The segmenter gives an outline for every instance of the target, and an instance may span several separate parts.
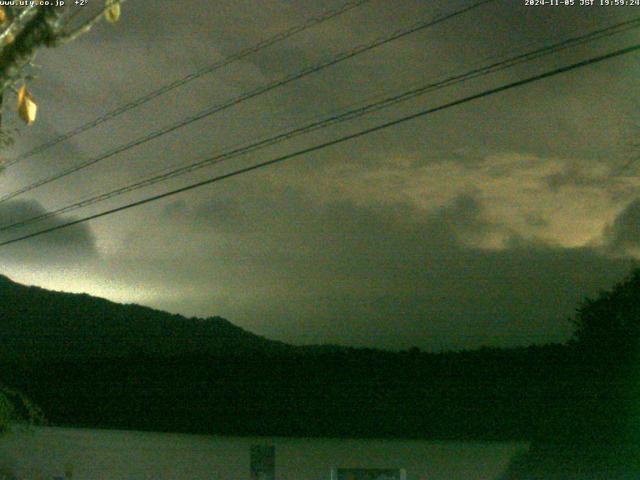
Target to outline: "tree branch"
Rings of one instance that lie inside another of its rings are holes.
[[[92,17],[88,19],[80,26],[70,31],[61,33],[56,36],[56,44],[62,44],[67,43],[76,39],[83,34],[87,33],[97,23],[98,23],[105,14],[113,5],[106,5],[103,9],[98,12]],[[116,0],[113,4],[122,4],[127,0]]]
[[[22,10],[18,16],[13,19],[9,25],[0,35],[0,50],[3,49],[13,41],[26,27],[38,13],[38,8],[35,6],[30,6]]]
[[[44,45],[48,45],[51,37],[50,24],[50,18],[57,15],[51,7],[27,7],[12,22],[8,29],[3,33],[5,42],[4,47],[0,49],[0,92],[4,92],[7,87],[19,80],[22,70],[33,60],[37,48]],[[11,42],[7,41],[11,32],[17,32]]]

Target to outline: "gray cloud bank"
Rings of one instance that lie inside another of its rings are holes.
[[[630,257],[608,255],[608,247],[566,248],[512,235],[506,249],[492,250],[466,246],[466,239],[500,227],[484,220],[482,203],[472,195],[462,195],[436,212],[428,212],[404,203],[362,206],[346,199],[319,204],[311,200],[300,190],[284,188],[270,194],[261,188],[238,195],[237,191],[218,194],[214,200],[195,205],[180,200],[167,205],[160,223],[166,226],[145,232],[159,245],[156,252],[145,250],[146,239],[133,232],[128,242],[130,252],[125,258],[113,259],[110,269],[154,285],[152,303],[170,310],[195,314],[218,313],[249,329],[274,338],[301,343],[336,343],[405,348],[414,344],[430,349],[537,343],[566,340],[572,332],[568,319],[581,299],[609,286],[626,274],[635,263]],[[172,240],[181,253],[167,257],[161,252]],[[126,268],[126,264],[136,265],[136,273]]]
[[[79,264],[95,259],[98,255],[94,236],[87,224],[79,224],[22,242],[0,248],[0,260],[7,263],[28,265],[31,269],[38,266],[43,269],[58,265]],[[47,210],[37,201],[20,199],[7,201],[0,204],[0,226],[10,225],[21,220],[46,214]],[[0,232],[0,241],[6,241],[31,232],[55,227],[74,219],[71,217],[54,217],[42,221],[28,229],[10,229]]]

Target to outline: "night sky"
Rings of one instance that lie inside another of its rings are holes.
[[[134,302],[190,316],[221,316],[253,332],[292,343],[334,343],[399,349],[415,345],[428,350],[565,341],[572,333],[569,318],[579,300],[622,279],[640,255],[640,164],[619,168],[640,155],[638,144],[640,56],[632,54],[447,110],[293,160],[117,214],[0,249],[0,272],[19,282],[57,290],[88,293],[121,302]],[[386,45],[200,121],[0,205],[0,225],[57,208],[174,166],[189,163],[391,94],[639,15],[640,7],[525,7],[524,1],[500,0],[437,26]],[[101,24],[73,44],[39,53],[37,78],[29,85],[40,108],[38,122],[25,128],[5,105],[5,124],[19,128],[14,147],[1,152],[7,160],[135,98],[342,3],[338,1],[284,0],[128,1],[117,25]],[[0,173],[1,195],[230,98],[417,21],[467,5],[470,1],[371,0],[368,4],[195,81]],[[6,239],[245,166],[542,71],[636,43],[640,37],[635,30],[440,91],[394,107],[54,219],[0,235]]]

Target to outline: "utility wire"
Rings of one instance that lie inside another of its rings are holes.
[[[46,142],[26,152],[19,155],[14,159],[4,163],[3,167],[7,168],[25,159],[41,153],[50,148],[75,136],[93,128],[120,115],[203,76],[214,72],[228,65],[238,61],[287,39],[312,27],[330,20],[371,1],[372,0],[353,0],[336,9],[327,11],[316,17],[311,18],[301,24],[280,32],[274,35],[221,60],[188,74],[183,77],[165,85],[115,109],[91,121],[77,127]]]
[[[149,203],[246,173],[279,163],[342,143],[437,112],[535,82],[610,59],[635,52],[640,50],[640,43],[631,46],[532,76],[518,81],[512,82],[472,95],[409,115],[369,128],[281,156],[247,167],[214,177],[176,189],[91,215],[0,243],[0,247],[4,246],[109,215]]]
[[[361,45],[318,64],[303,69],[274,82],[262,86],[222,103],[206,109],[192,116],[171,125],[155,131],[128,143],[114,148],[99,156],[88,160],[14,191],[0,197],[0,203],[72,174],[106,159],[165,135],[195,122],[248,100],[334,65],[378,47],[461,15],[469,11],[497,0],[482,0],[473,4],[450,13],[427,20],[419,22],[408,28],[399,30],[366,44]]]
[[[84,199],[52,211],[12,223],[0,226],[0,232],[26,225],[85,207],[188,173],[288,140],[297,136],[360,117],[365,115],[430,92],[509,68],[519,64],[544,57],[568,48],[594,41],[640,27],[640,16],[636,18],[600,29],[580,36],[570,38],[512,57],[434,82],[339,114],[334,115],[253,143],[197,162],[167,171],[160,172],[153,176],[110,191]]]

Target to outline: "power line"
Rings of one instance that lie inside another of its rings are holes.
[[[39,154],[48,149],[75,136],[93,128],[124,113],[140,106],[154,99],[205,75],[209,74],[226,66],[238,61],[287,39],[312,27],[334,18],[371,1],[372,0],[353,0],[336,9],[327,11],[298,25],[278,33],[230,56],[200,69],[129,102],[91,121],[77,127],[16,157],[12,161],[5,162],[3,166],[7,168],[29,157]]]
[[[262,86],[222,103],[208,108],[192,116],[171,125],[155,131],[128,143],[117,147],[99,156],[81,163],[14,191],[0,197],[0,203],[4,202],[22,194],[72,174],[106,159],[160,137],[219,112],[280,87],[383,45],[456,17],[481,6],[497,0],[481,0],[471,5],[441,16],[414,24],[408,28],[399,30],[366,44],[361,45],[340,54],[328,60],[301,70],[274,82]]]
[[[347,135],[300,150],[276,158],[179,188],[88,216],[0,243],[0,247],[4,246],[106,216],[204,186],[301,156],[339,144],[440,111],[518,87],[620,56],[640,50],[640,43],[631,46],[539,74],[517,81],[509,83],[472,95],[409,115],[351,134]]]
[[[640,26],[640,16],[631,20],[619,23],[579,36],[570,38],[512,57],[422,86],[404,92],[315,122],[279,134],[242,147],[236,148],[218,155],[153,176],[96,196],[90,197],[52,211],[5,225],[0,226],[0,232],[39,221],[95,204],[187,173],[243,155],[247,154],[310,132],[362,116],[433,91],[503,70],[528,61],[541,58],[568,48],[583,44],[621,33]]]

